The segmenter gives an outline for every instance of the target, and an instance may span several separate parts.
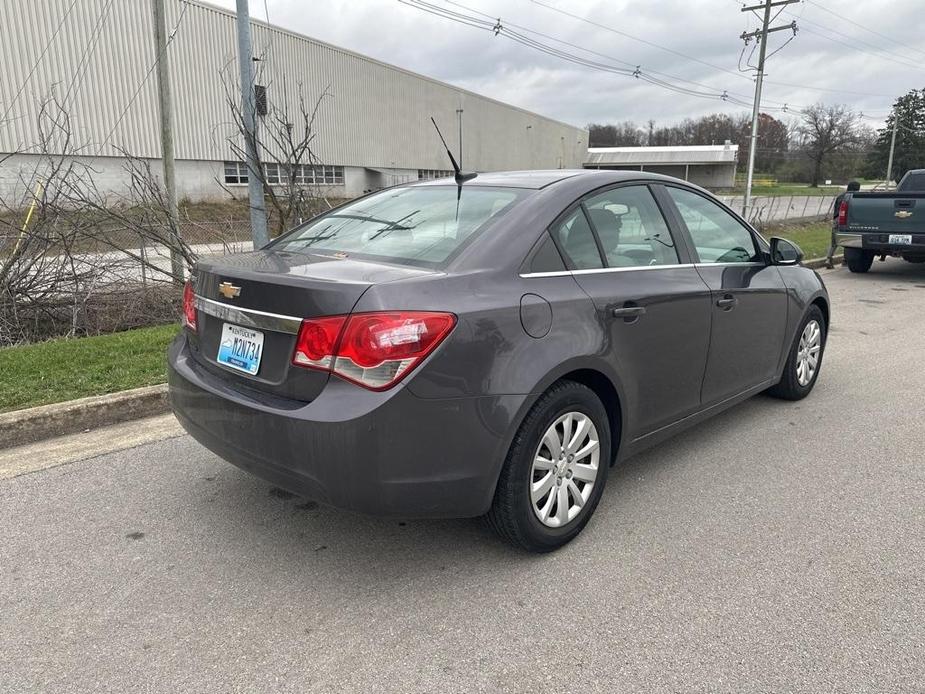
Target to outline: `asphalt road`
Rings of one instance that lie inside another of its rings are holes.
[[[225,464],[174,429],[151,425],[153,441],[100,456],[83,449],[76,462],[34,449],[8,454],[0,490],[0,691],[319,692],[925,691],[925,268],[890,260],[865,277],[839,270],[825,274],[834,302],[834,323],[820,381],[809,399],[793,405],[761,396],[628,463],[613,473],[595,518],[578,540],[552,556],[529,556],[506,547],[475,521],[399,522],[357,517],[293,498]],[[118,446],[119,436],[100,433],[102,451]]]

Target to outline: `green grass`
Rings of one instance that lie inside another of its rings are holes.
[[[785,238],[794,242],[801,248],[807,260],[825,257],[831,238],[831,222],[826,220],[808,223],[796,224],[780,224],[770,225],[762,229],[762,234],[768,239],[773,236]]]
[[[752,191],[752,196],[823,196],[836,195],[845,190],[844,186],[821,186],[812,188],[804,184],[785,184],[787,183],[774,186],[753,186]],[[730,193],[736,195],[744,195],[744,187],[737,187]]]
[[[98,395],[162,383],[166,380],[166,348],[179,329],[176,324],[83,338],[54,340],[46,342],[0,349],[0,412],[59,402],[87,396]]]

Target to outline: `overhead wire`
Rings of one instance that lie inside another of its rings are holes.
[[[447,4],[465,10],[468,14],[423,0],[398,0],[403,4],[455,22],[485,31],[490,31],[496,36],[502,36],[542,53],[585,67],[624,76],[630,76],[673,92],[696,97],[717,100],[748,108],[752,106],[751,95],[738,93],[660,72],[644,69],[640,64],[631,69],[634,64],[507,21],[469,7],[454,0],[443,0]],[[762,110],[766,112],[789,113],[798,114],[804,112],[805,108],[791,103],[766,100]],[[590,59],[549,45],[524,34],[544,38],[611,62],[628,66],[622,67]],[[682,82],[699,88],[695,89],[677,83]],[[751,79],[738,73],[731,73],[749,80]],[[550,7],[537,0],[531,0],[535,3]],[[821,91],[843,91],[820,88]],[[515,32],[511,27],[521,30]],[[591,22],[602,27],[607,26]]]
[[[98,154],[107,145],[118,127],[141,92],[153,72],[156,68],[161,56],[156,54],[154,61],[143,76],[129,100],[121,112],[118,118],[108,132],[106,137],[99,145],[97,149]],[[181,0],[182,8],[179,16],[172,30],[168,35],[165,44],[165,51],[171,44],[175,38],[186,13],[189,4],[189,0]]]
[[[925,56],[925,50],[897,41],[895,37],[884,34],[851,19],[842,14],[840,14],[823,6],[816,0],[804,0],[804,2],[817,8],[822,11],[834,16],[839,19],[847,23],[855,26],[874,35],[887,40],[890,44],[902,47]]]
[[[4,122],[9,114],[12,108],[23,92],[57,36],[71,12],[76,5],[78,0],[73,0],[62,15],[52,34],[47,41],[37,59],[35,60],[22,83],[7,105],[0,119],[0,123]]]
[[[107,0],[100,13],[91,31],[87,47],[82,53],[79,59],[72,78],[62,99],[62,103],[66,108],[72,95],[78,92],[88,71],[90,63],[103,31],[105,25],[109,18],[109,14],[112,8],[113,0]]]

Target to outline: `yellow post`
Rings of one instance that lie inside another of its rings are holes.
[[[37,206],[39,199],[43,192],[42,188],[43,184],[40,177],[37,182],[35,191],[25,219],[21,229],[21,233],[13,250],[12,254],[15,258],[25,236],[27,228]]]

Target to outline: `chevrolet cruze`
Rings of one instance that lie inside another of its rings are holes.
[[[170,402],[181,424],[199,442],[233,464],[288,490],[343,509],[403,517],[486,517],[502,537],[531,551],[550,551],[576,537],[595,511],[612,465],[761,391],[794,401],[810,393],[819,374],[831,311],[825,287],[816,273],[800,265],[801,251],[783,239],[766,240],[706,191],[676,179],[633,171],[559,171],[488,173],[458,184],[453,179],[418,182],[377,192],[327,212],[253,252],[203,260],[197,265],[184,293],[184,329],[169,350]]]

